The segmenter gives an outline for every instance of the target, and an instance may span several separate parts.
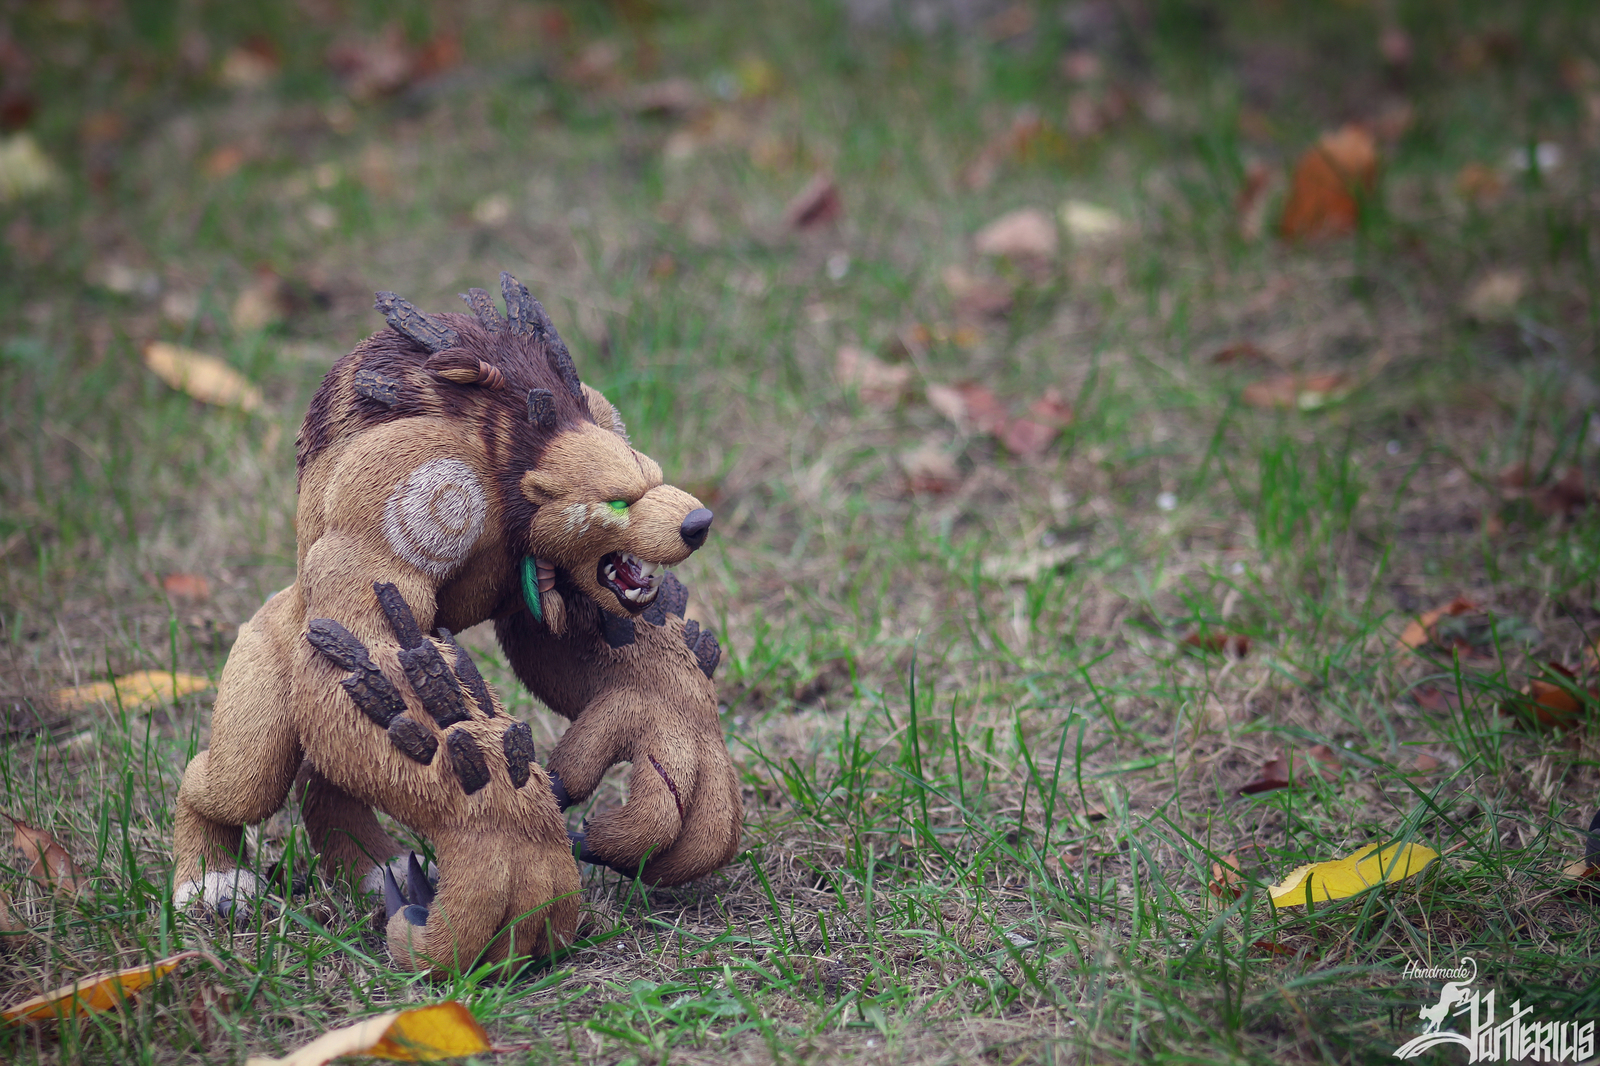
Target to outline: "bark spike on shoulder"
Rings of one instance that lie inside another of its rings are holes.
[[[459,339],[456,331],[422,312],[409,302],[390,292],[377,292],[375,296],[375,309],[382,313],[390,326],[423,347],[431,353],[454,347]]]
[[[487,332],[492,333],[502,332],[507,325],[486,290],[475,287],[469,289],[467,293],[459,294],[461,299],[467,303]]]
[[[511,334],[519,336],[542,337],[549,320],[544,318],[543,310],[533,298],[527,287],[508,272],[502,271],[500,276],[502,291]]]
[[[363,369],[356,372],[352,380],[352,387],[356,393],[368,399],[391,407],[398,403],[401,389],[404,384],[399,380],[370,369]]]
[[[711,630],[707,628],[701,631],[698,638],[691,648],[699,667],[708,679],[712,677],[719,662],[721,654],[719,642]]]

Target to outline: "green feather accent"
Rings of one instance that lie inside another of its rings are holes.
[[[542,606],[538,587],[536,566],[534,557],[529,556],[522,560],[521,571],[522,590],[525,602],[536,622],[543,622]]]

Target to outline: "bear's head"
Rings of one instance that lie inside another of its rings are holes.
[[[482,288],[462,295],[474,314],[426,314],[392,293],[378,293],[376,306],[390,324],[338,363],[312,401],[297,447],[300,471],[337,441],[379,424],[409,417],[437,417],[469,428],[482,442],[480,474],[496,485],[507,575],[519,581],[529,610],[560,631],[563,591],[586,594],[611,615],[638,615],[654,601],[667,567],[683,561],[706,541],[713,514],[691,495],[664,482],[660,465],[631,446],[621,418],[604,396],[580,381],[568,351],[541,304],[512,275],[501,273],[505,317]]]

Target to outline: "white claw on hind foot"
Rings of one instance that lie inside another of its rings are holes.
[[[211,911],[219,911],[224,902],[231,904],[239,900],[252,898],[260,894],[261,886],[255,874],[243,869],[207,872],[199,880],[189,881],[177,886],[174,891],[174,904],[181,909],[197,899]]]

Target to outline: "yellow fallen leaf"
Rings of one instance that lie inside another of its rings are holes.
[[[81,709],[102,701],[114,705],[120,696],[123,707],[132,707],[167,699],[175,700],[183,696],[208,688],[212,683],[209,679],[197,675],[159,671],[139,671],[116,679],[59,689],[54,694],[55,702],[64,709]]]
[[[1309,897],[1315,903],[1350,897],[1380,883],[1398,881],[1422,872],[1439,854],[1423,845],[1408,844],[1380,849],[1377,844],[1367,845],[1350,855],[1340,859],[1304,865],[1294,870],[1282,882],[1268,887],[1273,904],[1282,907],[1304,905]]]
[[[0,203],[46,190],[59,183],[60,171],[42,150],[30,133],[21,132],[0,140]]]
[[[337,1057],[357,1055],[400,1061],[425,1062],[465,1056],[491,1050],[487,1034],[465,1006],[454,1000],[440,1004],[379,1015],[327,1033],[284,1058],[251,1057],[245,1066],[320,1066]]]
[[[263,399],[259,390],[251,384],[235,369],[215,357],[165,342],[156,341],[146,346],[144,354],[144,363],[170,386],[199,400],[219,406],[233,406],[245,411],[254,411],[262,405]]]
[[[47,993],[32,998],[5,1009],[0,1015],[7,1022],[52,1020],[115,1008],[157,979],[171,972],[184,962],[201,955],[200,951],[187,951],[146,965],[92,974]]]

